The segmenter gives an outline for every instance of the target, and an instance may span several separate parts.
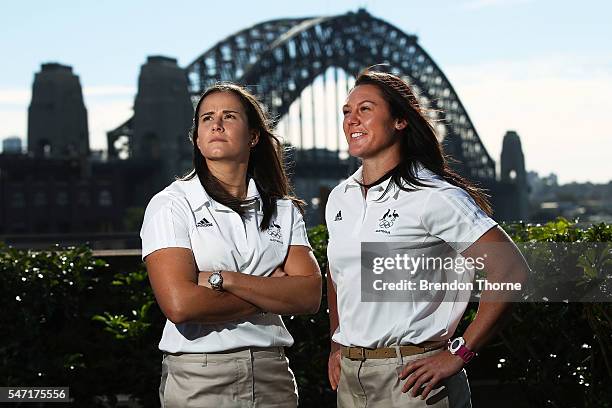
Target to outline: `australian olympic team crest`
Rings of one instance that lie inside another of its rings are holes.
[[[282,238],[282,233],[280,225],[277,224],[273,221],[271,221],[270,225],[267,231],[270,237],[271,242],[272,241],[277,242],[282,244],[283,243]]]
[[[391,234],[389,230],[393,225],[397,218],[399,218],[399,214],[394,210],[388,209],[383,216],[379,220],[379,228],[375,232],[387,234]]]

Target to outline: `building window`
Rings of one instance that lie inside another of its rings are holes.
[[[112,205],[112,196],[109,190],[102,190],[99,194],[98,198],[98,202],[99,206],[103,207],[107,207]]]
[[[38,207],[42,207],[46,205],[47,205],[47,198],[45,193],[40,191],[39,191],[35,193],[34,198],[34,206]]]
[[[50,157],[52,152],[51,144],[49,140],[45,139],[43,139],[38,142],[39,146],[39,154],[44,157]]]
[[[24,193],[20,192],[17,192],[12,194],[11,206],[14,208],[24,208],[25,206],[25,197]]]
[[[80,206],[89,206],[90,204],[90,197],[87,191],[80,191],[78,197],[78,199],[77,204]]]
[[[57,205],[62,207],[67,205],[68,203],[68,196],[67,192],[63,191],[59,191],[56,197],[56,203]]]
[[[17,221],[13,223],[12,223],[9,230],[12,233],[25,233],[27,230],[25,222]]]

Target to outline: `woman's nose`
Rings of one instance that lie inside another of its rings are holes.
[[[345,119],[347,124],[352,125],[353,125],[358,123],[358,118],[356,114],[352,113],[348,113]]]
[[[223,128],[219,120],[215,119],[214,118],[211,127],[211,131],[219,131],[223,130]]]

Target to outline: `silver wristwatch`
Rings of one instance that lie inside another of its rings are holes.
[[[208,282],[211,286],[211,288],[218,291],[222,291],[223,289],[223,278],[221,274],[221,271],[215,271],[208,277]]]

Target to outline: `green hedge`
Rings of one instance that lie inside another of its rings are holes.
[[[159,385],[160,355],[157,346],[165,320],[154,300],[143,265],[130,270],[113,270],[105,261],[94,258],[88,248],[57,248],[43,252],[23,251],[2,247],[0,251],[0,273],[2,277],[0,288],[0,326],[3,337],[0,347],[0,384],[7,386],[69,386],[75,406],[101,406],[100,396],[106,397],[108,405],[115,405],[117,394],[130,394],[146,407],[158,406],[157,389]],[[498,380],[520,390],[512,406],[541,407],[610,407],[612,399],[612,309],[609,303],[531,303],[517,305],[506,327],[469,367],[470,378]],[[329,338],[325,292],[320,312],[312,316],[286,317],[285,321],[296,342],[288,354],[299,384],[301,406],[335,406],[335,394],[329,389],[326,373]],[[504,227],[516,242],[612,242],[612,226],[603,224],[580,229],[573,223],[560,219],[542,226],[515,224]],[[594,264],[584,262],[580,253],[573,259],[587,283],[596,276],[609,280],[612,255],[608,252]],[[309,236],[322,270],[326,268],[327,231],[322,225],[309,230]],[[471,303],[460,326],[462,331],[474,316],[477,305]]]

